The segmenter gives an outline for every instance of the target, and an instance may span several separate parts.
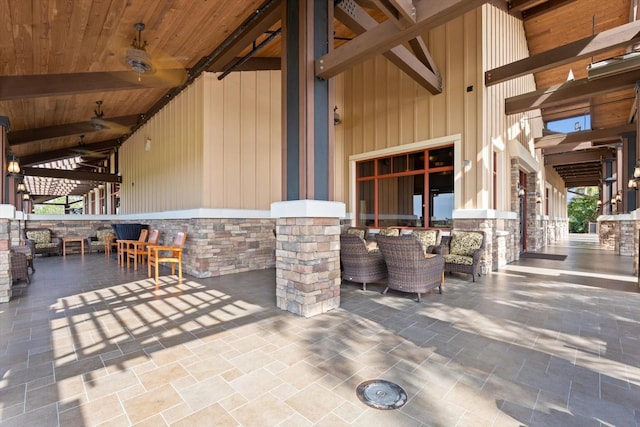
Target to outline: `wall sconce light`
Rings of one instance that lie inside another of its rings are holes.
[[[144,145],[145,151],[151,151],[151,143],[152,141],[150,137],[148,137],[145,139],[145,143]]]
[[[28,201],[30,198],[30,194],[27,192],[25,192],[22,197],[22,198],[24,201]]]
[[[334,105],[334,125],[342,124],[341,123],[341,117],[337,110],[338,110],[337,104],[335,107]]]
[[[600,200],[598,200],[597,203],[597,208],[598,210],[602,208],[603,202]]]
[[[519,199],[523,199],[525,196],[525,191],[524,187],[521,186],[519,182],[517,186],[518,190],[518,197]]]
[[[104,185],[103,184],[99,184],[98,187],[99,190],[103,190],[104,189]]]
[[[539,193],[537,192],[536,191],[536,196],[535,200],[536,204],[540,204],[542,203],[542,199]]]
[[[20,167],[19,163],[16,158],[12,153],[9,161],[7,169],[8,173],[13,174],[19,174],[20,172]]]
[[[23,182],[19,182],[17,185],[16,189],[17,193],[22,194],[27,192],[26,187],[24,183]]]
[[[614,200],[618,203],[621,203],[622,201],[622,196],[620,192],[619,191],[616,195]]]

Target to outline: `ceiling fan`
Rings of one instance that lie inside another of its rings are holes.
[[[142,33],[145,29],[145,23],[139,22],[133,25],[137,33],[134,37],[130,45],[124,52],[123,61],[134,74],[131,78],[136,80],[135,82],[144,86],[176,87],[181,85],[187,81],[187,72],[182,64],[174,58],[168,55],[163,53],[158,49],[148,49],[148,42],[143,40]]]
[[[84,139],[85,135],[80,135],[79,140],[76,147],[71,148],[71,151],[78,153],[81,158],[80,162],[85,161],[92,159],[103,159],[108,158],[109,154],[101,151],[97,151],[89,149],[85,144]]]
[[[94,116],[89,120],[95,131],[101,131],[105,130],[114,133],[118,133],[123,135],[131,133],[131,129],[129,127],[113,121],[109,121],[104,119],[104,111],[102,110],[103,100],[96,100],[96,107],[94,111],[95,116]],[[85,135],[81,135],[82,138]]]

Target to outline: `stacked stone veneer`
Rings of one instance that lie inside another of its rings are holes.
[[[518,242],[519,244],[519,225],[517,220],[507,219],[454,219],[453,223],[454,229],[473,230],[483,231],[485,234],[485,249],[481,259],[481,270],[483,274],[487,274],[498,269],[501,266],[505,265],[518,259],[519,253]]]
[[[274,235],[275,223],[274,219],[237,219],[215,218],[195,218],[193,219],[131,220],[122,221],[102,220],[28,220],[25,228],[50,228],[54,237],[62,237],[67,235],[94,236],[98,227],[108,227],[113,223],[141,223],[149,225],[150,230],[156,228],[160,231],[160,243],[169,244],[178,231],[185,231],[187,235],[183,256],[183,272],[201,278],[275,267],[275,239]],[[16,245],[19,240],[18,221],[13,221],[11,225],[11,242]],[[79,246],[74,245],[67,248],[67,253],[79,253]]]
[[[619,221],[599,221],[599,237],[600,247],[603,249],[613,250],[617,252],[618,250],[620,228],[619,227]]]
[[[0,303],[8,303],[12,295],[12,281],[10,263],[10,226],[11,228],[10,220],[6,219],[0,219]]]
[[[277,220],[276,265],[276,291],[277,307],[305,317],[310,317],[340,307],[340,244],[339,237],[341,229],[339,218],[310,218],[282,218]]]

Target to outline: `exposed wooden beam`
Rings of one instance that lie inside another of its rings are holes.
[[[556,154],[566,152],[574,151],[578,151],[592,148],[592,142],[579,142],[577,143],[569,143],[565,144],[557,145],[553,147],[550,147],[543,149],[543,155]]]
[[[591,179],[587,179],[583,180],[578,180],[566,181],[565,179],[565,188],[580,187],[599,186],[600,184],[599,180]]]
[[[579,173],[584,173],[585,171],[590,172],[596,170],[600,172],[602,168],[602,165],[599,160],[598,161],[588,162],[581,164],[558,165],[554,166],[554,167],[558,173],[564,173],[572,172]]]
[[[628,124],[611,128],[587,130],[563,134],[556,134],[535,138],[534,145],[536,149],[553,147],[559,145],[586,142],[609,141],[621,138],[623,134],[631,132],[635,130],[635,124]]]
[[[525,75],[549,69],[608,51],[620,47],[625,47],[640,42],[640,21],[635,21],[602,32],[564,45],[485,72],[485,84],[489,86]]]
[[[505,99],[505,114],[508,115],[528,111],[535,109],[541,109],[583,101],[590,98],[595,95],[606,93],[622,89],[630,88],[634,87],[639,77],[639,71],[636,70],[593,80],[583,79],[567,82],[547,88],[534,91],[517,96],[512,97]]]
[[[94,143],[86,144],[80,147],[77,146],[66,148],[43,152],[31,155],[19,157],[20,162],[24,167],[62,159],[75,157],[81,155],[78,151],[78,149],[86,150],[87,152],[94,151],[102,151],[111,149],[120,146],[121,142],[118,138]]]
[[[282,8],[283,4],[282,0],[271,0],[265,4],[259,9],[260,15],[258,18],[252,16],[240,26],[242,30],[240,34],[232,40],[228,40],[228,45],[222,50],[209,66],[209,70],[216,72],[223,71],[246,47],[250,45],[266,32],[282,18]]]
[[[416,57],[434,73],[437,78],[441,80],[441,76],[438,67],[425,44],[421,36],[419,36],[409,41],[409,45]]]
[[[60,137],[78,135],[100,131],[100,129],[96,129],[95,125],[88,120],[83,122],[72,123],[61,125],[51,126],[40,128],[36,128],[10,132],[8,135],[9,144],[13,146]],[[113,122],[119,125],[125,126],[130,128],[136,124],[141,114],[134,115],[103,119],[108,122]]]
[[[350,68],[355,65],[419,36],[430,29],[437,27],[480,6],[490,0],[418,0],[414,2],[416,9],[416,24],[400,30],[396,24],[390,20],[381,23],[327,54],[316,61],[316,75],[321,78],[328,79]]]
[[[123,179],[119,175],[107,173],[84,172],[69,170],[26,167],[24,167],[23,170],[24,175],[27,176],[46,177],[67,179],[83,181],[108,182],[117,183],[121,183]]]
[[[544,164],[548,166],[585,163],[584,162],[598,161],[602,159],[612,157],[614,152],[609,149],[602,148],[602,149],[584,151],[583,152],[556,154],[547,156],[544,156]]]
[[[133,77],[133,71],[75,73],[63,74],[29,75],[14,76],[0,76],[0,100],[8,100],[87,93],[139,89],[146,89],[150,87],[161,88],[169,88],[177,86],[175,81],[183,80],[185,70],[165,70],[157,75],[152,74],[143,76],[143,80],[139,82]]]
[[[576,0],[512,0],[507,2],[509,13],[519,18],[526,19],[538,15],[542,13],[549,12],[565,4]]]
[[[442,92],[442,82],[441,78],[424,64],[405,47],[400,45],[384,53],[384,56],[432,94],[438,94]],[[335,8],[335,17],[344,24],[356,34],[362,34],[379,24],[363,9],[352,1],[347,4],[341,3]]]
[[[233,71],[253,71],[276,70],[281,70],[281,59],[278,57],[254,57],[247,60],[236,67]],[[234,58],[231,63],[235,63],[242,58]]]

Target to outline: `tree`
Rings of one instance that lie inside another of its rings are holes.
[[[588,187],[580,189],[578,189],[583,191],[576,191],[576,193],[581,193],[571,199],[568,205],[569,225],[569,232],[574,233],[588,233],[589,231],[588,227],[590,222],[596,221],[598,214],[597,204],[598,196],[598,191],[597,187]]]

